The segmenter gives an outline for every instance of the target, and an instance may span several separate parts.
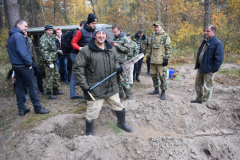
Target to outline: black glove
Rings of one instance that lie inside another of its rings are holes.
[[[90,88],[86,89],[82,89],[84,93],[88,94],[89,91],[90,93]]]
[[[123,70],[122,66],[120,67],[116,70],[117,74],[119,74],[123,72]]]
[[[162,66],[163,64],[163,66],[167,66],[168,64],[168,59],[164,59]]]

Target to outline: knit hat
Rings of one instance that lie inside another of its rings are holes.
[[[139,29],[138,33],[142,34],[144,32],[143,29]]]
[[[53,26],[50,24],[46,24],[45,27],[45,31],[49,29],[53,29]]]
[[[105,27],[99,26],[98,25],[95,29],[95,31],[93,33],[93,37],[95,37],[96,33],[100,31],[104,31],[105,32],[107,37],[108,37],[108,32]]]
[[[88,15],[88,18],[86,23],[89,24],[93,22],[98,22],[98,18],[96,17],[97,16],[91,13]]]

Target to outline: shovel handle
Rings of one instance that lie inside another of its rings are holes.
[[[89,91],[88,92],[89,97],[90,96],[93,101],[95,101],[95,99]]]

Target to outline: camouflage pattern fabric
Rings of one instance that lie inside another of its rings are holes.
[[[166,82],[167,74],[167,66],[160,65],[156,64],[151,64],[151,74],[153,82],[153,86],[154,88],[159,87],[163,90],[167,90],[167,80]],[[159,79],[160,78],[161,84],[160,86],[159,84]],[[158,75],[159,77],[158,79]]]
[[[133,41],[131,41],[128,46],[129,46],[130,51],[129,51],[127,60],[128,60],[138,55],[138,45]]]
[[[132,94],[131,91],[131,87],[129,83],[127,78],[127,74],[125,70],[120,74],[118,74],[117,79],[117,81],[119,89],[119,95],[122,96],[123,96],[123,93],[125,93],[126,97],[131,98]]]
[[[26,39],[28,43],[29,48],[31,55],[33,63],[37,64],[35,65],[38,66],[38,60],[35,49],[34,50],[34,45],[30,37],[26,37]]]
[[[53,64],[54,64],[54,69],[51,69],[48,64],[47,62],[42,62],[42,64],[45,70],[46,77],[44,83],[44,90],[47,92],[52,92],[53,88],[58,88],[59,86],[59,74],[58,69],[55,61]]]
[[[40,46],[39,50],[40,50],[41,61],[47,62],[48,66],[49,65],[57,61],[58,57],[56,44],[55,45],[55,40],[54,36],[49,36],[48,34],[44,33],[42,37],[40,39]]]
[[[168,34],[162,29],[163,30],[159,32],[161,33],[156,33],[151,37],[151,41],[149,45],[147,53],[147,57],[151,56],[151,63],[154,64],[161,64],[163,63],[163,59],[168,59],[170,58],[172,53],[172,49],[171,40]]]
[[[214,73],[212,76],[212,73],[208,72],[210,73],[200,73],[200,71],[198,68],[197,73],[197,74],[195,82],[195,88],[197,96],[196,101],[202,102],[206,101],[210,101],[210,100],[212,96],[213,89],[213,85]]]
[[[117,38],[112,39],[115,41],[122,41],[125,43],[121,44],[119,42],[118,47],[115,47],[119,55],[119,64],[121,65],[126,61],[127,61],[129,50],[130,52],[129,44],[129,40],[126,36],[122,36],[122,37],[115,39]]]
[[[143,54],[145,55],[147,51],[147,39],[148,41],[147,36],[145,40],[142,39],[140,44],[141,48],[141,53],[145,53]],[[133,42],[138,43],[139,39],[139,36],[138,38],[134,36],[132,36],[132,41],[135,41]],[[140,54],[140,53],[139,52],[139,54]]]

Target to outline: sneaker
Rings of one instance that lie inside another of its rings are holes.
[[[47,95],[47,93],[44,89],[42,93],[41,91],[39,94],[39,96],[41,96]]]
[[[149,71],[146,75],[147,76],[151,75],[150,74]]]
[[[29,94],[25,94],[25,99],[28,100],[30,99],[28,95]]]

